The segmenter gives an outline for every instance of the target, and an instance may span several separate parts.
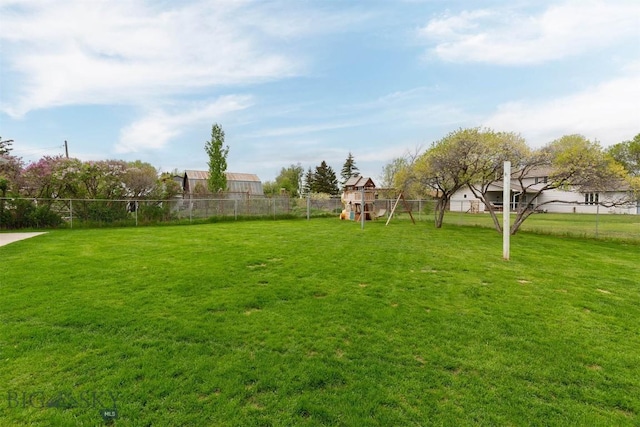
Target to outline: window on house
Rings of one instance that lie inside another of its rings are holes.
[[[545,177],[535,177],[535,184],[544,183],[546,184],[548,181],[548,176],[543,176]]]
[[[591,205],[598,204],[599,202],[599,193],[585,193],[585,204],[587,205]]]

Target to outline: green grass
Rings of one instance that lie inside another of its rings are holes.
[[[521,226],[520,230],[541,234],[619,240],[625,241],[640,242],[640,215],[604,214],[600,215],[590,214],[557,214],[547,213],[545,214],[532,214]],[[473,214],[454,212],[447,212],[444,221],[449,224],[486,227],[493,228],[493,223],[489,214]],[[502,224],[502,214],[500,213],[497,217]],[[511,215],[513,223],[515,215]]]
[[[112,406],[106,393],[115,394],[119,426],[263,426],[576,425],[631,426],[640,424],[640,244],[521,234],[512,237],[511,262],[502,261],[501,235],[488,229],[447,225],[439,231],[422,222],[416,226],[404,221],[368,223],[363,231],[357,223],[322,218],[314,221],[257,221],[186,226],[88,230],[61,230],[0,248],[0,382],[4,387],[0,408],[0,425],[100,425],[99,408]],[[21,396],[39,392],[44,396],[85,396],[54,407],[21,404]],[[99,405],[85,397],[101,392]]]

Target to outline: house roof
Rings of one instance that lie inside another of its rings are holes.
[[[234,192],[249,193],[255,195],[263,195],[263,189],[262,184],[258,176],[254,174],[225,172],[227,180],[227,191],[234,193]],[[209,177],[209,171],[189,170],[185,170],[184,179],[190,181],[188,190],[193,191],[196,186],[196,181],[206,181]]]
[[[504,188],[504,183],[501,181],[499,181],[494,183],[489,187],[489,191],[502,191]],[[512,181],[510,184],[510,190],[514,192],[519,192],[522,190],[519,184],[519,183]],[[494,187],[496,188],[491,188]]]
[[[189,170],[185,170],[185,176],[187,179],[196,180],[200,179],[203,180],[207,180],[209,176],[209,172],[207,171]]]
[[[525,177],[523,178],[534,178],[538,177],[538,178],[551,176],[553,172],[553,168],[549,166],[536,166],[527,171],[527,174],[523,176]],[[514,172],[513,169],[512,172]],[[517,170],[514,171],[517,172]]]
[[[357,188],[366,187],[375,187],[375,183],[373,181],[370,177],[358,176],[352,176],[345,182],[344,187],[353,187]]]
[[[353,186],[359,181],[360,177],[358,176],[352,176],[344,183],[345,187],[348,186]]]
[[[226,177],[228,181],[234,181],[257,182],[261,182],[258,176],[254,174],[244,173],[239,173],[225,172]],[[188,179],[198,179],[207,180],[209,177],[209,171],[190,170],[186,170],[185,173]]]
[[[592,186],[586,185],[581,188],[581,192],[627,192],[632,190],[630,183],[624,180],[619,180],[610,183],[606,188],[596,186]]]

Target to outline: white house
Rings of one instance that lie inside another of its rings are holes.
[[[621,201],[627,200],[629,187],[622,183],[619,188],[605,191],[599,190],[592,190],[552,189],[546,190],[536,197],[532,204],[535,210],[539,206],[540,211],[558,213],[602,213],[625,214],[640,214],[640,202],[628,202],[620,205]],[[549,178],[547,170],[541,169],[523,179],[524,192],[518,180],[511,180],[510,200],[506,202],[502,200],[503,194],[503,182],[499,181],[489,186],[487,194],[488,200],[496,210],[503,210],[504,206],[508,205],[512,211],[517,209],[519,203],[531,201],[537,192],[547,184]],[[478,213],[486,211],[486,207],[480,199],[476,198],[471,190],[465,186],[452,195],[450,202],[450,211]]]

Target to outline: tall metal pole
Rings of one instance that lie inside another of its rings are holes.
[[[365,219],[365,188],[363,185],[361,195],[362,202],[361,207],[361,229],[364,229]]]
[[[68,144],[66,139],[64,142],[65,149],[65,153],[67,160],[69,157],[68,148]]]
[[[510,254],[510,214],[511,206],[510,187],[511,165],[510,161],[504,161],[503,190],[503,259],[509,260]]]

